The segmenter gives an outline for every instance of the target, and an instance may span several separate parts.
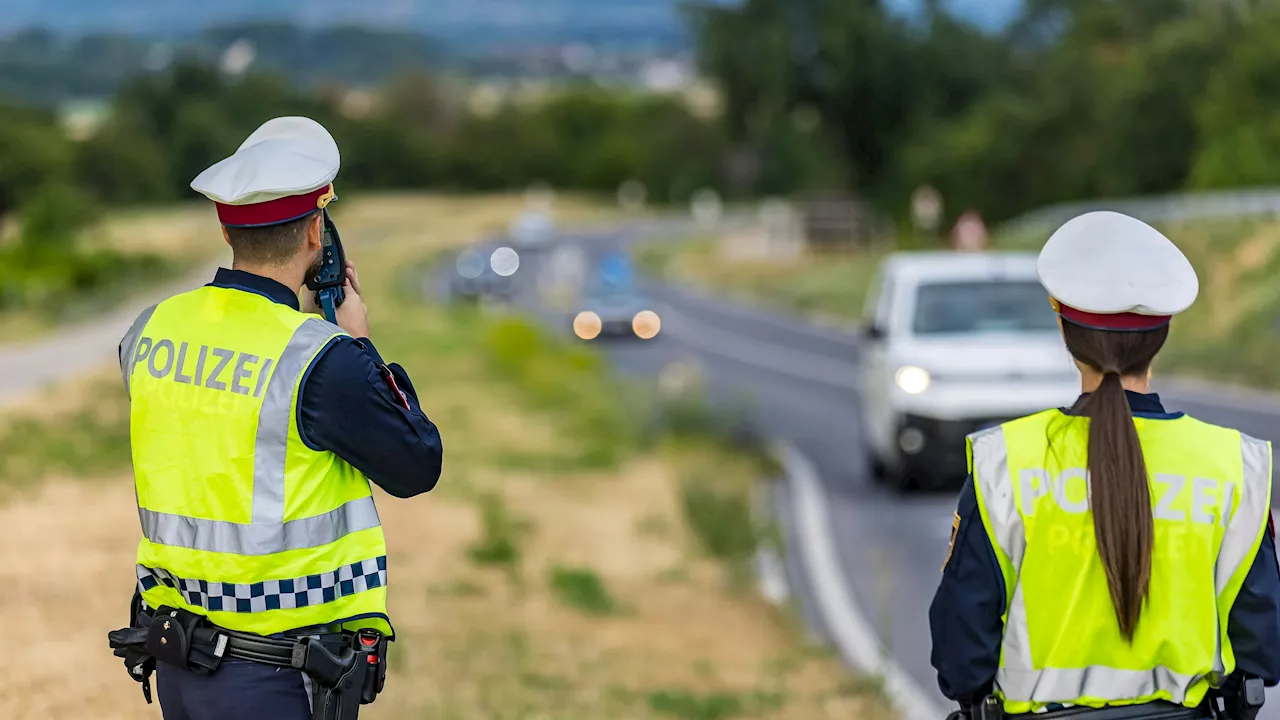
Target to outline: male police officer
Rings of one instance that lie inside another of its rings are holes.
[[[351,688],[339,699],[339,677],[352,667],[353,648],[362,652],[358,661],[385,672],[381,650],[393,634],[386,607],[387,565],[384,538],[368,480],[397,497],[411,497],[433,488],[441,470],[442,443],[402,368],[384,363],[371,343],[358,274],[348,265],[344,299],[333,325],[315,314],[313,293],[301,308],[297,293],[319,265],[323,209],[333,197],[340,153],[330,133],[311,119],[284,116],[263,124],[230,156],[198,175],[191,187],[213,200],[233,255],[233,270],[220,269],[211,284],[160,303],[142,313],[120,344],[120,364],[131,401],[131,435],[138,505],[143,534],[137,558],[139,620],[129,637],[113,633],[112,644],[149,697],[149,670],[156,668],[159,699],[166,720],[239,717],[296,720],[311,717],[311,702],[350,702]],[[366,703],[381,685],[380,676],[364,681]]]

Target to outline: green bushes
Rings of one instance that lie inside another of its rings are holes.
[[[575,455],[581,467],[612,467],[636,447],[640,428],[619,397],[618,387],[612,380],[600,357],[589,349],[554,338],[547,331],[525,319],[508,316],[486,321],[483,339],[485,355],[498,376],[513,383],[532,406],[555,416],[575,442]]]
[[[549,586],[561,603],[587,615],[602,616],[614,614],[618,610],[616,601],[597,573],[587,568],[557,567],[551,569],[549,576]]]
[[[101,476],[127,471],[131,462],[129,435],[129,410],[123,383],[116,378],[94,384],[85,393],[93,402],[46,417],[21,417],[0,425],[0,486],[34,485],[51,476],[66,474],[77,477]]]
[[[685,476],[680,487],[682,508],[689,526],[706,552],[713,557],[730,564],[745,562],[754,554],[759,534],[752,518],[750,497],[739,488],[722,484],[702,473]]]
[[[667,398],[624,385],[610,376],[600,356],[588,347],[557,338],[529,320],[513,316],[489,320],[484,332],[485,354],[499,376],[509,381],[537,408],[550,413],[571,432],[576,448],[576,468],[610,467],[640,448],[642,442],[666,439],[680,448],[714,447],[730,451],[718,457],[731,457],[741,464],[732,468],[697,466],[683,477],[679,489],[681,506],[687,526],[703,552],[726,565],[735,580],[741,580],[768,528],[759,527],[752,514],[752,491],[755,479],[777,473],[749,419],[748,407],[741,404],[712,405],[696,391]],[[640,418],[650,419],[647,427],[641,425]]]
[[[15,309],[33,309],[50,316],[60,316],[74,310],[108,302],[137,284],[162,277],[174,269],[171,262],[155,254],[126,254],[93,245],[83,233],[101,218],[101,207],[74,186],[54,181],[28,195],[21,207],[21,225],[15,242],[0,247],[0,270],[5,276],[0,288],[0,312]]]

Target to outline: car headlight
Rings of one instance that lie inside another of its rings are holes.
[[[896,371],[895,378],[896,383],[903,391],[913,395],[923,393],[929,386],[931,381],[930,374],[922,368],[914,366],[903,366]]]
[[[633,317],[632,324],[632,328],[636,336],[643,340],[651,339],[659,333],[661,324],[659,316],[654,312],[650,310],[642,310]]]
[[[603,325],[599,316],[594,311],[581,311],[574,319],[573,324],[573,328],[576,335],[580,338],[586,340],[590,340],[596,338],[601,332]]]

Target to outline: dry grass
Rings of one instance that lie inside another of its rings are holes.
[[[550,415],[524,409],[507,384],[477,360],[453,314],[411,303],[397,290],[403,271],[433,249],[463,243],[507,221],[522,199],[362,198],[339,220],[358,263],[375,322],[373,336],[385,356],[406,366],[428,413],[439,424],[447,450],[444,476],[437,491],[409,501],[377,496],[389,543],[392,613],[399,631],[387,693],[361,715],[371,718],[686,718],[690,720],[737,717],[808,718],[888,717],[879,697],[847,679],[837,660],[803,645],[780,612],[728,583],[725,569],[700,553],[680,512],[679,479],[708,471],[749,484],[754,466],[709,447],[662,448],[633,456],[611,471],[517,467],[503,457],[562,453],[576,445]],[[18,541],[0,547],[0,579],[9,590],[0,601],[7,628],[44,628],[41,655],[58,662],[8,663],[0,674],[0,718],[159,718],[106,647],[105,633],[125,622],[137,525],[127,468],[116,464],[83,471],[95,484],[56,477],[0,506],[0,521]],[[39,413],[57,420],[92,399],[92,384],[63,388]],[[500,533],[510,542],[511,562],[485,563],[475,549]],[[494,496],[510,517],[508,528],[487,527],[480,499]],[[577,582],[585,600],[548,581],[553,568],[572,568]],[[579,218],[603,214],[584,206]]]
[[[769,718],[849,718],[884,712],[856,693],[847,692],[837,662],[795,644],[795,637],[764,602],[728,590],[719,566],[692,554],[681,531],[672,465],[654,457],[637,459],[615,477],[585,477],[563,484],[476,468],[474,487],[496,489],[534,527],[524,547],[523,583],[513,582],[506,573],[475,566],[465,551],[482,533],[474,504],[460,497],[432,497],[400,502],[380,494],[380,510],[390,544],[393,614],[400,634],[387,693],[365,713],[371,718],[498,718],[503,717],[638,718],[661,717],[650,708],[651,696],[664,691],[748,699],[763,694],[771,699]],[[59,662],[6,663],[0,677],[0,717],[54,720],[160,717],[142,704],[139,690],[105,648],[105,633],[123,623],[131,584],[128,572],[137,535],[131,485],[122,478],[100,483],[49,482],[39,496],[24,498],[0,510],[0,522],[21,541],[0,548],[0,580],[19,591],[0,596],[0,613],[8,627],[64,628],[41,636],[41,656],[59,658]],[[553,564],[593,568],[624,610],[615,617],[594,617],[557,602],[544,578]],[[673,530],[667,535],[642,529],[656,517],[665,518]]]
[[[37,652],[0,664],[0,717],[24,720],[159,718],[158,706],[145,707],[138,685],[126,677],[123,665],[107,648],[106,633],[125,624],[133,582],[131,568],[139,532],[131,482],[119,477],[113,481],[96,484],[72,483],[64,479],[50,480],[38,495],[23,497],[0,509],[0,522],[11,540],[0,544],[0,580],[9,591],[0,595],[0,618],[8,629],[30,631],[38,636]]]
[[[796,646],[794,637],[762,601],[728,591],[720,567],[692,554],[680,523],[672,466],[656,458],[642,458],[613,477],[583,477],[574,482],[548,484],[544,478],[480,474],[475,486],[496,490],[533,528],[522,546],[520,581],[499,570],[485,570],[469,561],[465,549],[481,534],[473,508],[453,501],[424,504],[425,517],[411,527],[395,527],[398,509],[385,505],[389,533],[397,544],[422,549],[410,562],[428,572],[397,569],[396,601],[401,633],[420,640],[407,646],[394,688],[371,717],[481,717],[658,718],[648,705],[650,695],[673,688],[699,697],[714,693],[743,698],[762,693],[779,695],[781,706],[766,715],[779,718],[851,717],[866,713],[866,698],[841,694],[842,673],[835,662]],[[615,616],[597,617],[559,603],[545,581],[549,569],[557,565],[592,568],[622,610]],[[640,528],[657,516],[676,530],[662,537]]]
[[[105,219],[101,227],[88,234],[87,240],[118,250],[128,252],[153,252],[172,257],[192,258],[198,261],[215,261],[229,256],[218,226],[215,211],[211,204],[203,202],[190,202],[162,209],[136,210],[112,214]]]

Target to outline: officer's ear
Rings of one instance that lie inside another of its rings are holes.
[[[231,246],[231,242],[230,240],[229,233],[225,225],[220,225],[221,229],[224,239],[228,246]]]
[[[307,251],[319,251],[322,247],[321,243],[322,231],[322,213],[316,212],[307,223],[305,231],[305,243]]]

